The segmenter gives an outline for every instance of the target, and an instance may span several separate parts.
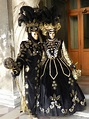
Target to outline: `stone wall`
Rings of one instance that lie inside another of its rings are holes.
[[[11,17],[12,19],[12,15],[11,13],[9,17],[9,13],[8,0],[0,0],[0,105],[11,106],[9,107],[14,107],[20,102],[20,98],[19,94],[15,81],[13,81],[13,79],[11,75],[11,70],[5,68],[4,65],[4,59],[8,57],[11,57],[12,55],[12,51],[13,37],[12,32],[10,28],[10,26],[13,26],[9,20],[10,20]]]

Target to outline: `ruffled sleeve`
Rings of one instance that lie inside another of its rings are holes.
[[[67,49],[66,49],[64,41],[62,41],[62,48],[61,52],[62,58],[67,64],[69,66],[71,66],[73,62],[72,61],[69,56]]]

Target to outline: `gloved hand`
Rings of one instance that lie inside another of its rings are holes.
[[[16,77],[17,76],[20,74],[16,71],[18,70],[12,70],[11,74],[14,80]]]
[[[14,80],[16,77],[16,76],[12,71],[11,74]]]
[[[76,69],[76,65],[75,64],[71,64],[70,66],[71,68]]]

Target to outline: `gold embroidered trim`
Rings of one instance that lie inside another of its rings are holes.
[[[42,73],[41,78],[43,77],[47,66],[49,59],[48,59],[44,67],[43,74]]]
[[[49,74],[50,76],[53,80],[57,77],[58,73],[58,72],[56,64],[55,59],[50,59],[49,66]],[[55,76],[53,77],[51,73],[51,61],[53,60],[55,66],[56,72]]]
[[[57,57],[57,59],[61,67],[62,71],[65,76],[70,77],[70,70],[64,62],[60,59],[62,62],[67,68],[69,72],[68,76],[64,71],[61,63]]]

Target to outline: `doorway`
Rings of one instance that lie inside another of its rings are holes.
[[[82,75],[89,75],[89,0],[69,0],[68,3],[68,48],[70,56],[74,63],[78,62],[77,67],[78,68],[82,70]]]

